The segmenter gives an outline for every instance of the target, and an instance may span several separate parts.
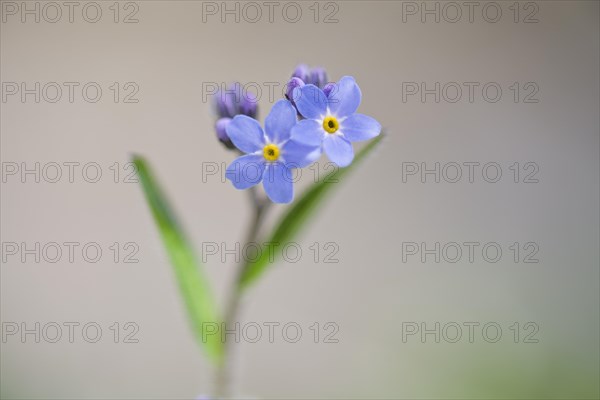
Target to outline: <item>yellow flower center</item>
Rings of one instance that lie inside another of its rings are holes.
[[[323,126],[324,130],[330,134],[332,134],[336,132],[339,128],[339,123],[336,118],[332,116],[327,116],[323,121]]]
[[[279,158],[280,150],[277,145],[273,144],[267,144],[263,149],[263,155],[266,160],[271,161],[275,161]]]

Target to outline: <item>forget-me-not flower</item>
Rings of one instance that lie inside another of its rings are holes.
[[[293,198],[293,178],[291,169],[305,167],[315,160],[319,153],[319,145],[307,143],[302,144],[290,139],[292,128],[297,124],[297,113],[293,105],[288,100],[278,100],[266,118],[264,132],[258,121],[247,116],[239,115],[233,118],[226,128],[228,136],[234,145],[240,150],[246,154],[233,161],[226,170],[226,178],[230,180],[237,189],[246,189],[257,184],[262,181],[267,196],[275,203],[290,203]]]
[[[314,85],[310,84],[295,88],[293,96],[297,110],[305,119],[298,122],[292,131],[292,140],[308,145],[318,145],[327,155],[331,161],[341,167],[347,166],[352,162],[354,154],[351,142],[367,140],[379,135],[382,126],[373,118],[362,114],[355,113],[361,101],[361,92],[353,77],[345,76],[335,84],[329,84],[324,87],[325,91]]]

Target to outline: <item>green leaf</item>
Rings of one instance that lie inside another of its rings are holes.
[[[197,262],[193,252],[180,227],[163,192],[158,185],[147,163],[142,157],[134,156],[133,161],[136,167],[148,203],[174,269],[180,290],[184,299],[195,336],[204,348],[209,357],[216,362],[221,362],[223,354],[223,347],[219,334],[210,334],[207,330],[203,336],[204,324],[211,324],[213,329],[220,329],[221,320],[219,317],[215,302],[210,291],[209,284],[200,266]]]
[[[290,242],[294,237],[303,227],[314,213],[312,212],[333,188],[337,187],[337,182],[355,168],[374,149],[384,136],[383,132],[377,137],[371,141],[357,153],[352,164],[345,168],[337,168],[318,181],[310,186],[293,204],[289,210],[283,215],[272,234],[267,242],[283,244]],[[263,251],[258,259],[246,265],[240,282],[240,288],[245,289],[259,277],[267,268],[272,262],[269,261],[269,257],[277,254],[277,252]]]

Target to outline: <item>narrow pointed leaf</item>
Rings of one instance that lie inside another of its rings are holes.
[[[315,183],[305,190],[303,194],[299,197],[282,217],[276,226],[267,243],[287,243],[293,240],[295,236],[306,224],[306,223],[314,213],[315,209],[332,189],[338,186],[332,182],[338,182],[360,164],[367,155],[376,147],[383,137],[382,133],[371,141],[357,153],[352,164],[345,168],[337,168]],[[271,263],[268,257],[276,256],[278,252],[264,251],[258,259],[253,262],[248,263],[245,267],[240,284],[241,289],[244,289],[256,280],[267,268]]]
[[[200,266],[197,262],[193,252],[167,200],[155,179],[147,163],[142,157],[134,156],[133,161],[137,168],[138,175],[142,184],[146,199],[148,203],[175,272],[176,278],[187,309],[194,333],[197,339],[204,348],[209,357],[216,362],[221,361],[223,351],[220,335],[209,334],[203,335],[203,327],[211,323],[214,328],[220,327],[220,320],[215,302],[210,291],[210,286]]]

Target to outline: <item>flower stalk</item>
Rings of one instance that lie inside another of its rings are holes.
[[[232,343],[225,337],[223,340],[223,357],[217,368],[215,380],[215,398],[220,399],[230,396],[231,387],[232,363],[233,353],[231,348]],[[258,195],[258,191],[256,187],[251,187],[248,191],[252,205],[253,215],[248,227],[244,243],[246,245],[257,242],[259,237],[260,229],[271,203],[268,199],[262,198]],[[242,285],[242,278],[248,266],[248,262],[244,260],[238,265],[235,278],[226,303],[226,307],[224,317],[225,328],[234,326],[237,321],[239,312],[241,298],[243,294]]]

